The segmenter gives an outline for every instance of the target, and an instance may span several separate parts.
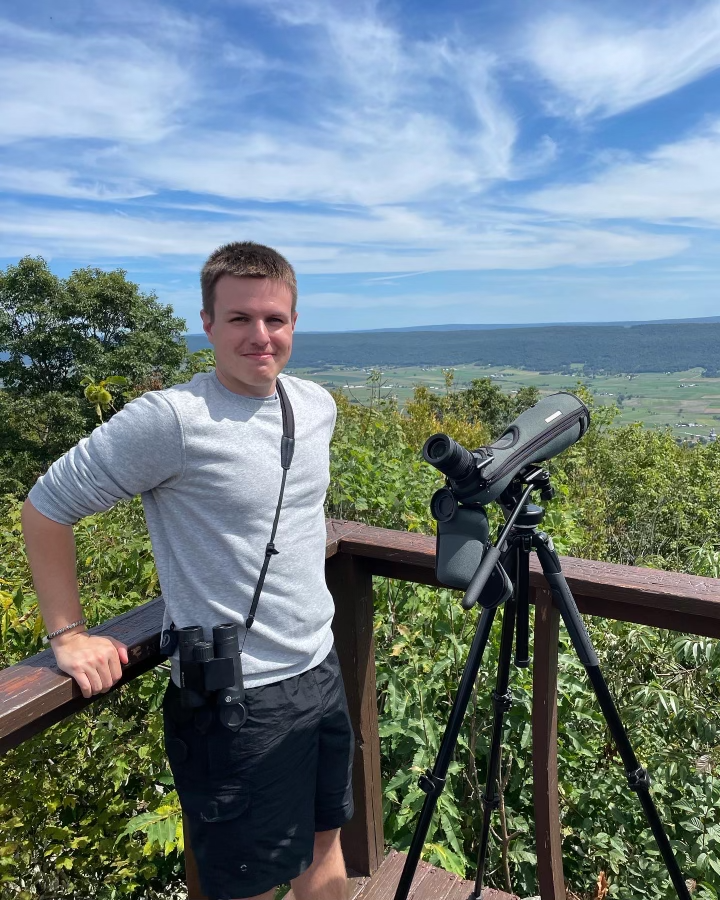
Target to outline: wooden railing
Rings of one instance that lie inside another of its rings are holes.
[[[337,608],[333,627],[356,738],[355,771],[355,816],[343,830],[342,841],[348,867],[359,874],[373,875],[384,856],[381,783],[374,654],[372,576],[381,576],[436,586],[434,538],[370,527],[350,522],[329,521],[327,525],[326,578]],[[562,558],[563,570],[582,613],[712,637],[720,637],[720,580],[569,558]],[[531,560],[531,601],[536,605],[533,672],[533,777],[539,888],[542,900],[565,900],[557,783],[557,657],[559,617],[534,556]],[[93,702],[83,698],[74,682],[56,669],[51,651],[46,651],[0,672],[0,754]],[[93,629],[93,633],[113,635],[130,648],[121,685],[160,663],[159,642],[163,602],[157,599]],[[191,852],[185,851],[190,900],[201,897]]]

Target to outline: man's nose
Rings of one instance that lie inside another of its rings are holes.
[[[259,345],[264,346],[268,343],[269,337],[268,331],[264,321],[258,319],[253,325],[251,336],[253,342]]]

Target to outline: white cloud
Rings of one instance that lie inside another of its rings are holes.
[[[305,84],[313,106],[292,125],[292,137],[280,122],[265,130],[255,129],[242,137],[273,151],[273,135],[277,134],[287,157],[298,160],[295,169],[309,171],[311,191],[316,170],[324,174],[320,198],[362,203],[359,194],[365,189],[367,203],[410,199],[436,186],[461,185],[466,190],[481,190],[491,181],[507,177],[512,170],[518,125],[496,82],[498,62],[492,53],[478,49],[474,42],[439,38],[422,41],[409,39],[389,19],[380,17],[375,2],[341,5],[323,0],[251,0],[243,5],[256,6],[286,27],[294,28],[298,51],[307,64],[304,75],[296,74]],[[341,162],[328,166],[328,156],[337,155]],[[312,155],[321,156],[320,165],[312,166]],[[276,151],[270,158],[281,159]]]
[[[18,194],[36,194],[48,197],[56,197],[102,201],[108,201],[135,198],[145,196],[148,192],[136,183],[122,180],[97,182],[87,178],[82,178],[78,173],[62,169],[46,169],[37,167],[3,166],[0,170],[0,190],[8,191]]]
[[[160,46],[126,35],[100,34],[90,37],[28,29],[0,20],[0,45],[5,48],[0,57],[0,144],[29,139],[94,139],[148,144],[164,138],[175,123],[177,111],[191,98],[191,85],[186,67]]]
[[[36,211],[10,206],[0,209],[0,256],[9,257],[32,253],[74,258],[203,257],[222,242],[247,237],[273,245],[290,257],[301,273],[404,272],[422,269],[437,271],[510,269],[525,270],[559,266],[622,265],[671,256],[687,248],[687,241],[680,237],[645,234],[639,231],[583,228],[536,222],[529,218],[509,229],[503,219],[450,224],[399,208],[382,208],[372,216],[305,214],[279,209],[247,213],[233,221],[161,220],[128,215],[56,210]]]
[[[278,128],[243,135],[215,132],[174,142],[161,153],[127,150],[123,168],[156,190],[180,190],[235,199],[359,204],[366,206],[418,199],[444,188],[468,190],[478,189],[480,180],[491,175],[460,152],[446,126],[434,117],[413,113],[397,128],[377,122],[371,127],[350,115],[343,125],[325,132],[302,127]]]
[[[509,72],[507,56],[466,34],[413,39],[383,6],[364,0],[349,4],[318,0],[251,0],[252,12],[273,18],[258,31],[227,28],[210,15],[202,22],[141,3],[126,16],[123,10],[85,30],[40,31],[0,22],[0,42],[8,47],[0,62],[0,114],[5,142],[0,190],[83,201],[54,208],[0,206],[0,256],[34,253],[84,260],[161,260],[162,267],[179,273],[225,241],[245,236],[275,245],[297,263],[300,273],[384,273],[404,277],[407,272],[547,269],[560,266],[619,266],[672,257],[688,247],[688,237],[652,232],[637,222],[718,221],[720,128],[662,149],[642,160],[615,160],[590,182],[539,191],[520,205],[512,198],[502,210],[492,206],[492,187],[540,175],[562,149],[549,134],[518,147],[521,125],[500,85]],[[617,23],[590,24],[580,18],[546,20],[534,31],[529,54],[578,115],[611,114],[687,81],[713,66],[715,49],[698,34],[713,35],[713,5],[677,20],[677,41],[671,29],[622,31]],[[578,219],[634,219],[626,227],[577,225]],[[277,25],[282,31],[277,47],[265,34]],[[683,57],[682,41],[694,52]]]
[[[215,62],[224,67],[224,78],[210,66],[190,76],[219,37],[217,23],[208,22],[202,35],[189,20],[165,21],[167,14],[160,8],[156,28],[138,6],[126,30],[101,28],[92,36],[31,30],[0,21],[0,44],[4,38],[8,48],[0,64],[0,117],[4,121],[0,143],[59,138],[77,141],[55,142],[52,165],[42,157],[37,178],[5,177],[6,189],[76,198],[136,196],[167,190],[207,194],[235,199],[301,201],[366,205],[412,201],[447,192],[479,193],[498,180],[513,176],[517,122],[499,92],[492,54],[441,39],[430,42],[410,42],[369,3],[342,9],[333,3],[260,4],[297,33],[296,54],[290,62],[247,44],[219,43]],[[272,89],[271,100],[302,85],[300,107],[291,114],[248,106],[248,97]],[[8,163],[17,174],[23,167],[19,155]],[[112,145],[104,151],[93,150],[96,139]],[[268,72],[279,81],[263,82]]]
[[[615,163],[587,183],[546,188],[526,198],[526,205],[560,215],[583,219],[624,219],[666,224],[678,223],[717,227],[720,221],[720,121],[708,127],[701,133],[678,142],[665,145],[642,159]]]
[[[575,7],[572,14],[546,17],[532,27],[525,49],[526,56],[562,97],[549,102],[555,112],[580,117],[591,115],[610,116],[669,93],[700,78],[720,65],[720,2],[713,0],[702,5],[678,4],[676,15],[657,27],[633,27],[627,20],[603,18],[594,8],[584,5]],[[651,12],[654,7],[646,5],[638,11]]]

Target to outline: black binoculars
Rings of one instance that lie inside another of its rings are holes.
[[[180,676],[180,699],[183,707],[193,709],[208,705],[213,698],[221,723],[234,731],[243,725],[247,717],[237,624],[221,624],[213,628],[213,642],[205,641],[202,626],[188,626],[177,629]]]

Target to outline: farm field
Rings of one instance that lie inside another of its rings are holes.
[[[474,378],[491,377],[506,391],[511,392],[525,385],[535,386],[543,393],[573,389],[579,380],[586,384],[600,403],[616,403],[621,411],[616,424],[639,422],[650,428],[671,428],[676,436],[695,440],[700,437],[710,438],[712,430],[720,434],[720,378],[704,378],[700,369],[670,373],[642,373],[630,375],[598,376],[593,377],[543,373],[505,367],[453,366],[456,387],[463,388]],[[411,397],[415,385],[422,383],[437,391],[445,391],[443,368],[387,368],[383,370],[383,392],[396,395],[401,404]],[[346,389],[359,403],[368,396],[369,389],[366,383],[371,370],[329,367],[322,369],[290,369],[286,371],[313,380],[330,389]]]

